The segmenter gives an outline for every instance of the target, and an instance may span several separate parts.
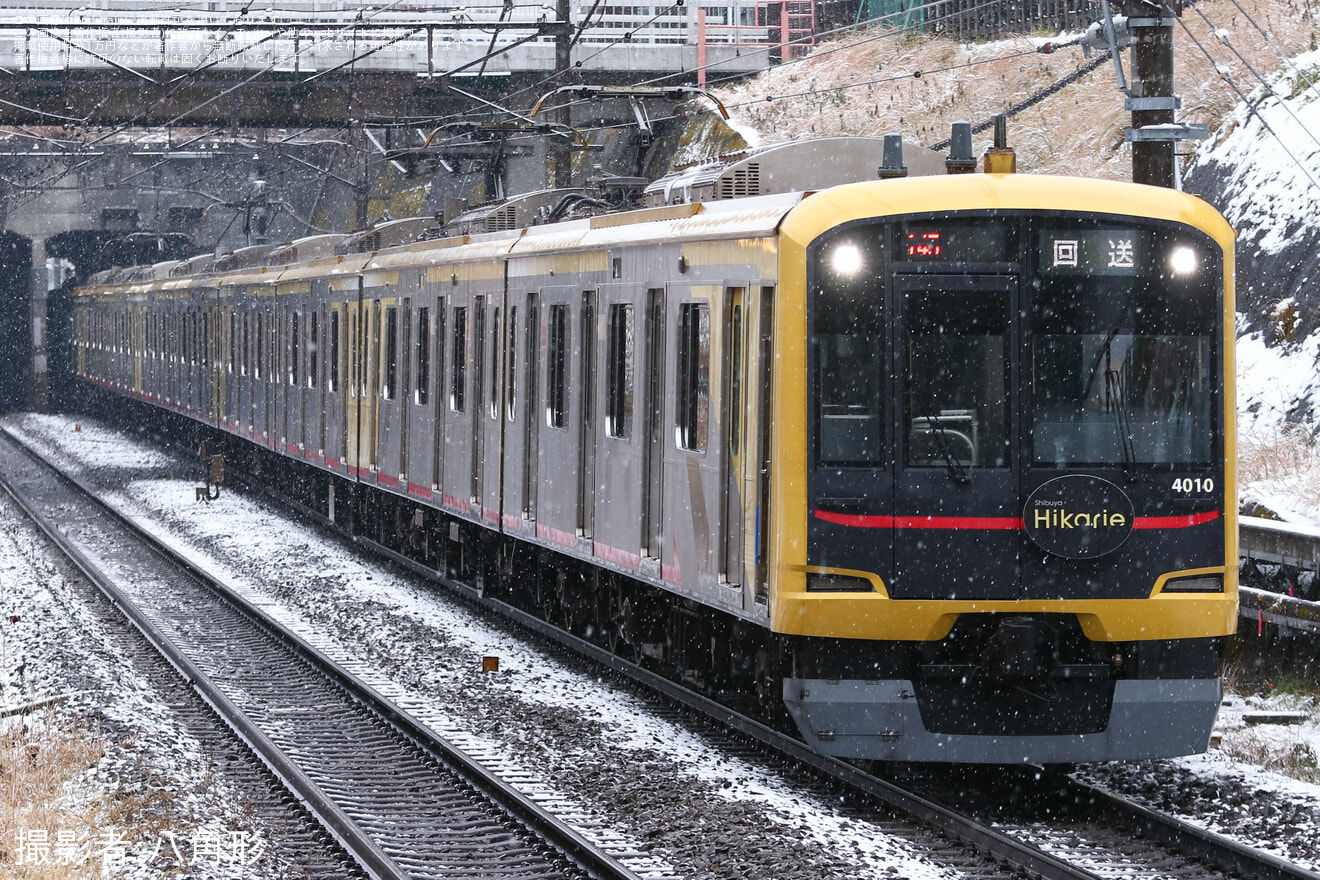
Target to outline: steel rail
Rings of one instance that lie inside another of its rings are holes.
[[[144,543],[152,551],[204,585],[269,636],[276,639],[387,722],[405,738],[449,768],[595,880],[642,880],[639,876],[441,736],[421,724],[365,682],[329,658],[134,521],[101,499],[82,481],[60,471],[4,427],[3,433],[18,449],[86,497],[94,505]],[[79,568],[120,608],[196,690],[317,817],[328,816],[327,827],[372,877],[401,880],[410,876],[385,853],[267,737],[92,564],[91,562],[0,476],[0,485]]]
[[[437,572],[369,539],[353,536],[353,542],[369,546],[393,561],[438,582],[542,636],[563,645],[711,719],[895,809],[909,815],[1015,867],[1048,880],[1095,879],[1098,875],[1047,853],[1029,843],[997,831],[955,811],[877,777],[849,763],[814,753],[798,740],[774,730],[719,703],[615,655],[601,647],[563,631],[510,604],[484,596],[470,586],[441,577]],[[1173,816],[1155,811],[1102,789],[1069,779],[1075,796],[1085,796],[1117,822],[1137,829],[1162,843],[1223,870],[1259,880],[1320,880],[1320,876],[1270,853],[1256,849]],[[1037,768],[1026,771],[1043,780],[1045,775]]]
[[[410,876],[375,844],[347,814],[279,748],[181,651],[161,631],[79,548],[0,473],[0,486],[33,523],[148,641],[180,675],[188,685],[244,743],[370,876],[379,880],[406,880]],[[44,465],[49,466],[20,441],[16,441],[20,450]]]
[[[442,577],[439,573],[369,539],[353,536],[353,542],[366,546],[402,566],[443,585],[484,608],[488,608],[539,635],[568,648],[717,723],[755,741],[798,764],[805,765],[863,795],[919,821],[1005,863],[1044,880],[1100,880],[1098,875],[1051,855],[1026,842],[997,831],[970,818],[877,777],[849,763],[811,751],[804,743],[615,655],[605,649],[562,630],[510,604],[480,594],[475,588]]]
[[[1099,875],[1040,850],[1036,846],[978,823],[973,819],[840,760],[819,755],[794,738],[781,733],[666,678],[620,658],[604,648],[566,632],[510,604],[485,596],[467,584],[443,577],[439,572],[376,542],[331,526],[335,531],[407,569],[440,584],[459,595],[656,692],[670,700],[708,718],[897,811],[917,819],[942,832],[1020,870],[1048,880],[1097,880]],[[1267,880],[1315,880],[1319,876],[1281,858],[1087,784],[1069,779],[1070,798],[1087,800],[1116,822],[1225,871]],[[255,487],[263,494],[324,522],[323,516],[263,487]],[[1043,774],[1028,768],[1024,772],[1040,778]]]
[[[1317,880],[1318,875],[1271,853],[1256,849],[1173,816],[1162,813],[1115,794],[1071,778],[1068,784],[1077,797],[1084,797],[1114,820],[1134,828],[1146,837],[1154,839],[1183,853],[1210,863],[1223,871],[1256,880]]]

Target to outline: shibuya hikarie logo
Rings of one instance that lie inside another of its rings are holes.
[[[1102,556],[1115,550],[1125,542],[1133,528],[1134,513],[1131,501],[1121,488],[1109,481],[1090,475],[1066,475],[1049,480],[1033,491],[1027,500],[1023,514],[1025,531],[1034,543],[1050,553],[1070,559],[1088,559]]]

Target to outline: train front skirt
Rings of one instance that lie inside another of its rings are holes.
[[[817,752],[841,758],[926,762],[990,763],[1067,763],[1171,757],[1205,752],[1222,696],[1218,679],[1158,679],[1114,680],[1110,708],[1100,729],[1089,732],[1055,732],[1034,734],[1022,732],[951,733],[931,731],[924,722],[913,681],[900,679],[872,681],[789,678],[784,680],[784,700],[805,741]],[[1087,707],[1059,698],[1045,711],[1055,719],[1065,720],[1088,712]]]

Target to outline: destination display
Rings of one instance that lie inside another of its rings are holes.
[[[1070,229],[1042,230],[1038,235],[1038,254],[1040,268],[1043,274],[1066,274],[1131,276],[1146,270],[1148,258],[1144,232],[1132,229]]]

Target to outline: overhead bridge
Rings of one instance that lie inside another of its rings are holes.
[[[196,9],[141,0],[22,0],[0,8],[0,115],[9,124],[106,124],[316,126],[393,118],[435,118],[472,104],[463,92],[498,96],[547,84],[696,83],[753,73],[810,42],[810,29],[788,7],[813,6],[774,0],[734,0],[658,6],[616,6],[590,0],[554,6],[483,1],[458,5],[382,3],[370,8],[348,0],[288,0],[260,10],[257,4],[209,0]]]

